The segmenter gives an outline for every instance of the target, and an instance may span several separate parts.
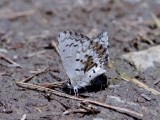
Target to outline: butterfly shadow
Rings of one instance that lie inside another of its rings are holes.
[[[93,92],[97,92],[103,90],[104,90],[108,87],[110,83],[108,82],[107,77],[107,76],[103,74],[99,76],[98,76],[92,80],[90,81],[90,85],[83,87],[79,89],[78,90],[78,94],[83,93],[89,92],[87,93]],[[73,89],[74,88],[70,88],[66,85],[61,89],[66,93],[71,95],[75,95],[75,93]]]

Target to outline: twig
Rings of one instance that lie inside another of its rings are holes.
[[[144,94],[141,94],[142,97],[148,101],[152,100],[151,99],[150,97]]]
[[[59,56],[60,51],[59,53],[59,48],[58,48],[56,43],[54,43],[56,42],[52,40],[51,42],[51,46],[55,49],[56,52]]]
[[[66,115],[72,113],[99,113],[99,110],[94,106],[90,104],[86,103],[83,103],[83,102],[79,104],[79,106],[80,108],[76,109],[72,109],[66,110],[64,113],[63,111],[63,115]]]
[[[46,52],[47,51],[43,50],[41,51],[40,51],[28,54],[27,57],[32,57],[36,55],[42,54]]]
[[[8,37],[12,35],[12,31],[10,31],[6,33],[0,38],[0,42],[2,40],[8,39],[6,38],[10,38]]]
[[[49,67],[47,67],[43,69],[30,77],[26,78],[20,81],[23,82],[26,83],[24,82],[29,82],[33,77],[37,76],[42,73],[46,71]]]
[[[82,108],[71,110],[72,109],[66,110],[67,111],[63,112],[63,116],[64,115],[72,113],[99,113],[99,111],[96,107],[92,105],[87,103],[88,104],[84,103],[82,105],[82,103],[78,106]]]
[[[53,35],[49,32],[51,31],[46,30],[42,32],[44,33],[43,34],[37,35],[32,35],[26,38],[30,41],[28,42],[32,42],[38,39],[47,39]]]
[[[158,79],[154,82],[154,85],[156,85],[160,82],[160,78]]]
[[[157,27],[160,28],[160,21],[154,13],[151,13],[153,19]]]
[[[55,90],[47,88],[40,86],[34,85],[29,83],[17,82],[16,84],[21,87],[27,88],[30,89],[39,91],[44,92],[48,92],[54,94],[58,96],[72,99],[80,101],[86,102],[97,105],[110,109],[117,111],[121,113],[123,113],[129,115],[133,117],[142,118],[143,116],[143,114],[130,110],[126,108],[118,107],[110,105],[103,103],[101,103],[97,101],[87,99],[79,98],[78,97],[69,95]]]
[[[6,19],[14,19],[18,17],[22,17],[31,15],[35,13],[35,10],[33,9],[31,10],[22,11],[18,12],[14,12],[11,10],[4,11],[1,13],[0,14],[0,19],[4,18],[3,19],[5,18]]]
[[[62,78],[61,78],[54,73],[50,74],[52,77],[59,81],[62,81]]]
[[[138,80],[134,78],[131,78],[127,76],[121,75],[121,78],[126,81],[130,81],[136,84],[140,87],[146,89],[146,90],[151,92],[152,94],[156,95],[160,95],[160,92],[159,92],[154,89],[149,87],[143,83]]]
[[[84,109],[85,109],[89,112],[95,113],[99,113],[100,112],[97,108],[97,107],[93,105],[86,102],[82,102],[82,104],[81,102],[79,106]]]
[[[15,62],[8,57],[1,53],[0,54],[0,58],[6,60],[6,61],[14,66],[19,67],[21,67],[21,65]]]
[[[26,114],[24,114],[21,119],[22,120],[26,120]]]
[[[89,112],[87,110],[80,108],[78,109],[73,109],[75,110],[70,109],[65,111],[64,113],[63,111],[63,115],[65,115],[73,113],[84,113]]]
[[[66,82],[65,81],[61,82],[48,83],[39,84],[40,86],[52,89],[55,88],[62,86],[64,86],[62,85]]]

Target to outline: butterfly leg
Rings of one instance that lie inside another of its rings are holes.
[[[73,88],[75,95],[76,96],[78,96],[78,88]]]

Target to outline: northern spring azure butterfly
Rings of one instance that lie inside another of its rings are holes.
[[[69,78],[71,83],[71,88],[72,86],[75,92],[78,91],[79,88],[84,87],[90,84],[90,81],[94,79],[96,77],[106,72],[105,66],[107,65],[109,60],[108,43],[108,37],[107,32],[103,32],[99,34],[98,35],[98,36],[92,39],[86,36],[79,33],[68,31],[63,31],[65,32],[60,32],[58,39],[59,45],[60,54],[63,65]]]

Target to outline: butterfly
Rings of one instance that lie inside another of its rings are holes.
[[[78,89],[84,87],[88,85],[90,85],[91,80],[92,80],[98,76],[105,73],[106,71],[106,69],[105,68],[109,61],[108,41],[108,36],[107,32],[103,32],[97,35],[98,36],[91,39],[86,36],[72,31],[64,31],[59,33],[58,41],[59,43],[59,50],[62,62],[68,76],[70,80],[71,85],[70,86],[75,90],[73,91],[78,92]]]

